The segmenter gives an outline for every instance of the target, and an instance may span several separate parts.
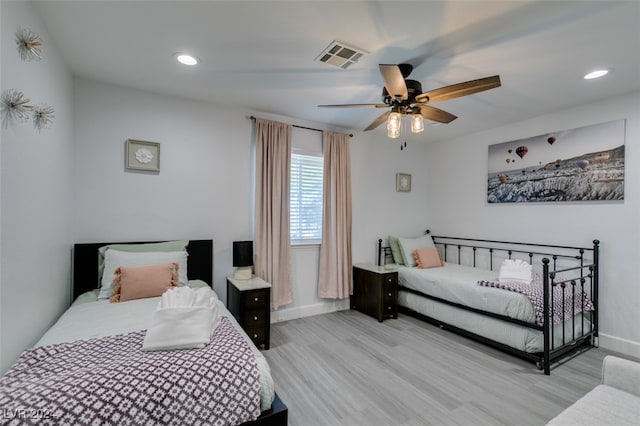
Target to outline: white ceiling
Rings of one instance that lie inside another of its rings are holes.
[[[236,105],[283,116],[343,127],[355,131],[363,129],[384,110],[370,108],[346,109],[318,109],[317,104],[378,103],[383,85],[377,64],[411,63],[415,68],[410,78],[421,81],[424,91],[459,82],[499,74],[503,87],[434,105],[460,117],[449,124],[426,128],[418,140],[432,141],[490,128],[640,89],[640,1],[504,1],[409,1],[250,1],[51,1],[34,2],[35,8],[74,76],[209,102]],[[371,53],[345,71],[314,60],[335,39]],[[174,61],[175,52],[190,52],[202,60],[196,68],[187,68]],[[613,70],[607,77],[593,82],[581,79],[586,72],[602,66]],[[384,135],[384,125],[374,131]]]

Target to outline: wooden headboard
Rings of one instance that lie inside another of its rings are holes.
[[[111,244],[141,244],[159,241],[150,241],[148,242],[119,242],[85,243],[75,244],[73,247],[73,263],[72,267],[73,271],[72,284],[73,289],[72,296],[73,301],[81,294],[99,287],[98,274],[98,249],[103,246]],[[206,282],[211,286],[213,281],[212,277],[213,271],[213,242],[210,238],[209,240],[190,240],[187,249],[188,254],[187,263],[187,275],[190,280],[198,279]]]

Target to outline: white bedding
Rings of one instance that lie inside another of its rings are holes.
[[[478,280],[497,280],[497,272],[447,262],[444,267],[425,269],[402,267],[398,269],[399,285],[449,301],[531,323],[535,323],[535,315],[533,306],[528,298],[523,294],[496,288],[479,286]],[[543,352],[543,333],[538,330],[510,323],[481,314],[465,310],[404,291],[399,291],[398,304],[429,317],[528,353]],[[589,330],[591,325],[588,319],[579,314],[574,317],[575,321],[565,321],[564,326],[565,335],[571,340],[573,333],[577,336],[582,334],[582,329]],[[563,324],[554,326],[553,348],[562,345]]]
[[[497,281],[498,273],[494,271],[485,270],[447,262],[443,267],[424,269],[409,267],[399,267],[399,285],[439,298],[489,312],[528,322],[535,323],[535,314],[532,304],[524,294],[488,287],[478,286],[478,280]]]
[[[147,329],[151,321],[151,317],[161,298],[159,297],[133,300],[119,303],[111,303],[107,300],[97,300],[97,290],[82,294],[49,330],[42,337],[35,346],[40,346],[126,333]],[[249,344],[255,355],[259,370],[261,389],[260,393],[261,401],[261,407],[263,411],[270,408],[274,398],[274,385],[269,366],[264,356],[255,346],[222,302],[218,301],[218,314],[227,317]],[[197,280],[188,282],[190,286],[196,288],[207,284]]]

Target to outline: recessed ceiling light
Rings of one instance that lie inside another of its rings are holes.
[[[604,69],[599,69],[601,70],[596,70],[588,73],[584,75],[584,79],[594,79],[602,77],[608,74],[610,70]]]
[[[186,54],[178,54],[177,53],[176,60],[182,64],[190,66],[194,66],[195,65],[199,62],[197,58],[193,56]]]

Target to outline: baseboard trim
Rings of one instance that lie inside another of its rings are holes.
[[[626,355],[640,359],[640,343],[610,335],[599,333],[599,347],[617,352]]]
[[[349,299],[343,299],[345,300],[340,300],[296,307],[273,311],[271,313],[271,323],[275,323],[289,320],[311,316],[349,309]]]

